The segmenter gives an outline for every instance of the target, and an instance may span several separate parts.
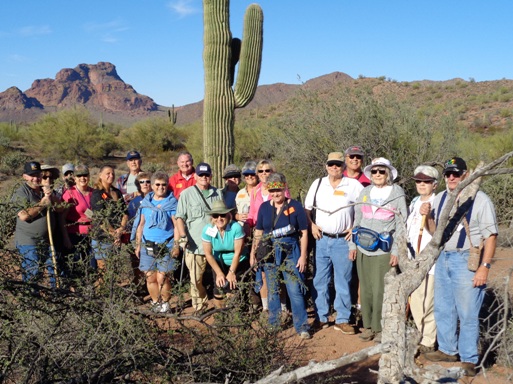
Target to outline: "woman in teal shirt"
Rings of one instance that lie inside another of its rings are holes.
[[[249,267],[249,261],[247,256],[242,254],[245,234],[243,228],[238,222],[234,221],[230,210],[222,200],[213,202],[211,210],[206,212],[212,217],[212,223],[205,226],[202,233],[203,246],[206,258],[212,269],[215,283],[214,291],[215,307],[222,307],[225,294],[230,292],[235,289],[243,274]]]

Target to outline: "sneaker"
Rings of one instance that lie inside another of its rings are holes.
[[[342,332],[344,334],[349,335],[353,335],[356,333],[354,327],[351,325],[347,323],[338,323],[340,324],[335,324],[334,329],[334,330]]]
[[[381,343],[382,338],[382,334],[381,332],[377,332],[376,334],[375,332],[374,339],[373,337],[374,342],[379,344],[380,343]]]
[[[455,355],[449,355],[441,351],[437,350],[438,351],[427,353],[424,355],[426,359],[434,362],[454,362],[458,361],[458,357]]]
[[[472,377],[476,376],[476,365],[472,363],[467,362],[463,362],[462,365],[462,367],[466,376],[471,377]]]
[[[159,312],[161,313],[165,313],[169,312],[170,308],[170,306],[168,302],[165,302],[160,305],[160,309]]]
[[[364,341],[370,341],[374,339],[375,335],[374,331],[371,330],[373,329],[364,329],[364,330],[359,336],[360,339]]]
[[[311,339],[312,337],[310,333],[306,331],[302,331],[299,335],[301,338],[307,340],[307,339]]]
[[[151,309],[150,309],[152,312],[159,313],[161,312],[161,303],[152,301],[151,304]]]

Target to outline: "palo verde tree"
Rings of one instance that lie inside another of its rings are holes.
[[[260,71],[263,42],[263,13],[261,7],[257,4],[252,4],[247,8],[244,18],[244,27],[242,41],[232,37],[229,21],[229,0],[204,0],[204,50],[203,54],[205,77],[205,87],[203,129],[203,148],[204,160],[210,164],[214,171],[214,185],[220,185],[222,180],[222,170],[229,164],[233,162],[234,148],[234,126],[235,108],[241,108],[247,105],[252,99],[256,90]],[[235,67],[240,58],[236,82],[233,89]]]

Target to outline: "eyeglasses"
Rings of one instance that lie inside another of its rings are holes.
[[[455,178],[460,178],[462,174],[458,171],[448,171],[444,173],[444,177],[449,178],[451,176],[453,176]]]
[[[257,171],[259,172],[257,173],[265,173],[263,172],[267,173],[271,173],[273,171],[270,169],[262,169]]]
[[[327,163],[328,168],[329,167],[336,166],[337,168],[341,168],[343,165],[343,163],[334,162],[331,162]]]
[[[433,184],[434,182],[434,180],[415,180],[415,183],[418,184],[422,183],[429,184]]]
[[[213,219],[222,218],[226,218],[226,215],[228,214],[213,214],[211,215]]]
[[[207,178],[211,176],[210,174],[198,174],[198,177],[206,177]]]
[[[77,174],[76,177],[79,178],[86,177],[84,178],[89,177],[89,174]]]
[[[157,187],[167,187],[167,184],[165,183],[155,183],[154,185]]]
[[[347,155],[347,157],[349,157],[351,159],[355,159],[362,160],[363,158],[364,157],[360,155],[356,155],[354,154],[352,155]]]
[[[381,169],[377,170],[379,169],[373,169],[371,170],[371,174],[374,174],[372,175],[379,173],[380,175],[384,175],[386,174],[386,170]]]
[[[48,176],[46,175],[41,177],[43,180],[52,179],[54,178],[52,176]]]
[[[139,180],[139,184],[151,184],[151,181],[149,180]]]

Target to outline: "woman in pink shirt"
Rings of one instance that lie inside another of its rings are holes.
[[[78,267],[77,262],[81,261],[86,261],[90,253],[90,242],[87,236],[90,228],[92,215],[91,204],[91,196],[93,188],[89,187],[90,176],[88,167],[84,165],[78,165],[75,169],[75,185],[65,191],[62,198],[66,206],[63,216],[65,221],[63,236],[67,259],[66,263],[71,272]]]

